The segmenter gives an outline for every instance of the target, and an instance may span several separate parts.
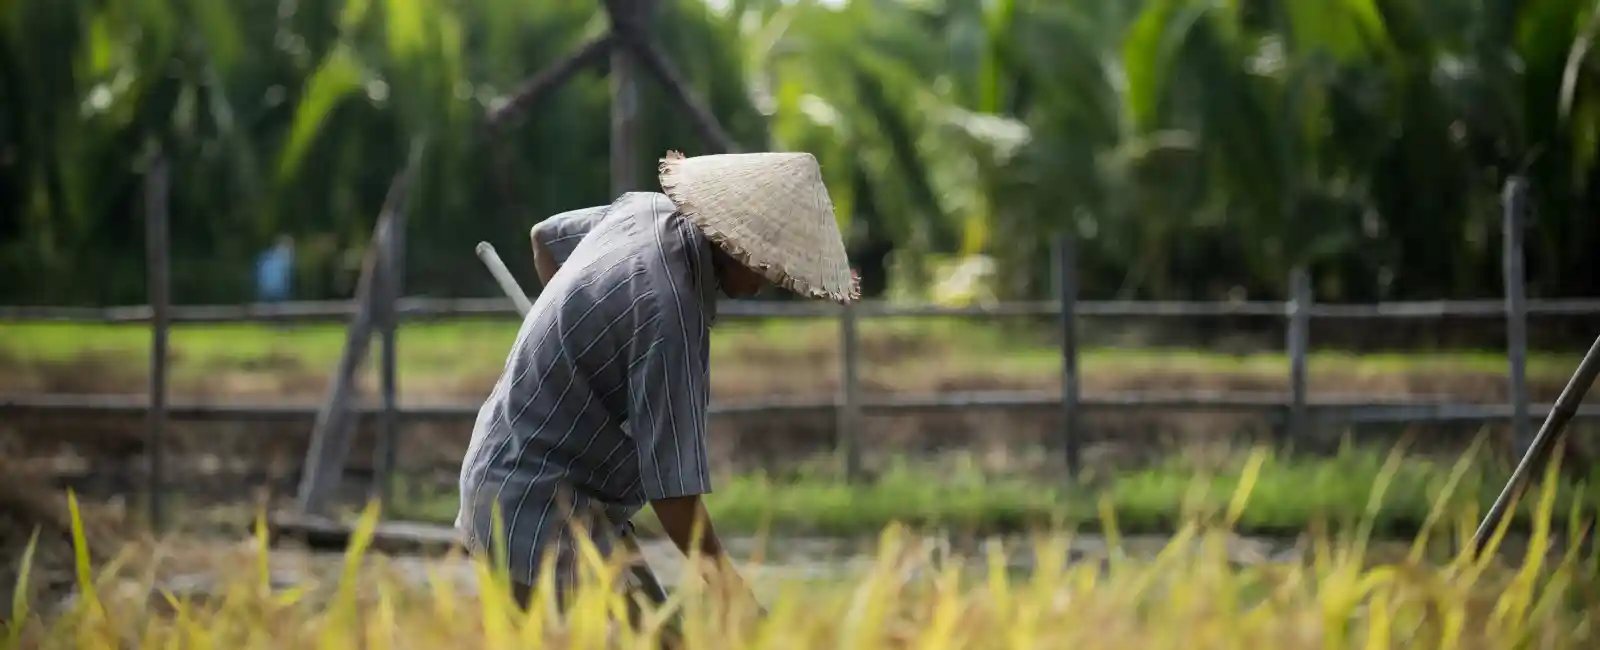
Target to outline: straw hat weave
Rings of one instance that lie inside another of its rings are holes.
[[[822,298],[841,303],[859,299],[859,287],[850,267],[832,204],[815,158],[807,153],[752,153],[711,155],[688,158],[673,150],[660,160],[660,183],[679,211],[728,254],[777,285],[809,298]]]

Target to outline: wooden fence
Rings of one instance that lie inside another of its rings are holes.
[[[865,302],[847,308],[827,304],[726,301],[718,307],[721,319],[830,319],[839,323],[841,389],[831,398],[767,398],[712,405],[712,416],[835,412],[848,474],[860,472],[859,418],[864,414],[973,409],[1061,409],[1068,418],[1058,442],[1070,468],[1077,468],[1079,447],[1077,416],[1085,411],[1182,410],[1261,414],[1289,439],[1312,427],[1342,424],[1509,421],[1543,417],[1550,404],[1526,404],[1526,417],[1515,404],[1477,404],[1440,400],[1388,399],[1358,395],[1310,394],[1306,382],[1312,321],[1388,321],[1447,318],[1504,318],[1510,315],[1503,300],[1405,302],[1370,304],[1316,304],[1307,296],[1308,286],[1298,273],[1293,285],[1301,299],[1282,302],[1080,301],[1017,302],[967,307],[910,306]],[[1241,316],[1285,318],[1290,390],[1282,392],[1201,391],[1079,394],[1077,321],[1090,318],[1195,318]],[[1053,317],[1062,321],[1062,391],[977,391],[924,394],[863,395],[860,390],[860,321],[865,319],[949,317]],[[357,310],[351,301],[171,307],[162,320],[166,323],[288,323],[349,322]],[[151,398],[123,395],[38,394],[0,396],[0,414],[37,416],[97,414],[148,417],[153,413]],[[313,423],[320,410],[318,402],[174,402],[161,403],[164,419],[192,421],[281,421]],[[0,307],[0,321],[150,324],[163,345],[166,327],[159,327],[150,306],[99,308]],[[410,298],[397,301],[397,314],[402,321],[420,322],[482,317],[517,318],[512,303],[505,299],[446,299]],[[476,416],[478,403],[400,404],[391,386],[386,386],[380,403],[352,406],[355,417],[458,421]],[[1600,299],[1524,300],[1522,312],[1510,318],[1600,314]],[[385,375],[393,376],[391,353],[384,354]],[[1509,366],[1525,364],[1525,355],[1513,354]],[[1580,417],[1600,416],[1600,409],[1584,409]],[[1511,371],[1507,383],[1521,382],[1522,373]],[[1509,393],[1526,395],[1525,390],[1512,387]]]
[[[720,319],[814,318],[838,321],[841,379],[832,399],[768,399],[713,405],[712,415],[834,412],[848,477],[861,476],[860,417],[867,413],[987,408],[1060,409],[1065,420],[1055,442],[1074,474],[1081,461],[1081,415],[1088,410],[1200,410],[1254,413],[1266,417],[1287,441],[1312,428],[1331,424],[1511,421],[1521,446],[1531,439],[1531,419],[1545,415],[1552,405],[1528,403],[1525,376],[1527,319],[1531,316],[1600,315],[1600,299],[1527,300],[1522,293],[1519,242],[1508,236],[1506,299],[1365,304],[1316,304],[1307,273],[1292,270],[1288,301],[1192,302],[1078,301],[1074,241],[1065,235],[1056,242],[1054,261],[1058,300],[963,307],[907,306],[867,301],[844,307],[824,303],[722,302]],[[375,232],[354,301],[210,306],[166,306],[165,250],[162,244],[151,245],[153,306],[94,308],[0,307],[0,321],[36,321],[150,324],[152,333],[152,388],[150,398],[104,395],[0,395],[0,415],[113,414],[148,417],[152,515],[160,516],[161,434],[165,420],[286,420],[313,423],[313,441],[303,473],[302,500],[310,512],[337,481],[349,443],[345,431],[354,417],[378,417],[381,431],[375,460],[382,499],[391,492],[398,419],[462,419],[474,417],[480,404],[402,405],[398,403],[394,332],[399,323],[489,316],[517,318],[511,300],[398,298],[396,255],[380,252],[399,248],[399,228],[391,223],[404,186],[394,191]],[[1508,404],[1494,405],[1310,394],[1307,384],[1312,320],[1386,321],[1447,318],[1505,318],[1508,332]],[[1081,319],[1100,317],[1184,318],[1227,316],[1277,317],[1285,319],[1289,390],[1281,393],[1196,392],[1081,395],[1078,324]],[[988,391],[918,395],[864,396],[860,390],[859,321],[874,317],[1055,317],[1061,330],[1061,391]],[[168,403],[165,383],[169,326],[176,323],[244,323],[249,322],[349,322],[349,338],[328,397],[320,403]],[[382,337],[380,404],[346,404],[351,376],[373,333]],[[164,219],[151,218],[151,241],[164,241]],[[164,192],[151,191],[151,214],[164,213]],[[1600,417],[1600,409],[1582,409],[1578,417]]]

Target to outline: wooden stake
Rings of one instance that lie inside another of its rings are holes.
[[[637,189],[637,178],[634,172],[639,162],[636,158],[638,92],[633,61],[629,51],[624,48],[612,48],[610,55],[610,67],[609,76],[611,96],[610,164],[613,197]],[[638,0],[618,0],[631,11],[638,10],[642,3]]]
[[[841,379],[839,391],[839,405],[836,417],[839,443],[844,454],[846,480],[854,484],[862,479],[862,464],[859,425],[861,415],[859,377],[860,361],[859,356],[858,305],[853,302],[842,306],[840,313],[839,331],[840,335],[840,363]]]
[[[1526,377],[1527,338],[1526,287],[1523,244],[1526,181],[1518,177],[1511,177],[1504,187],[1503,206],[1503,283],[1505,294],[1509,375],[1508,397],[1514,413],[1512,422],[1513,446],[1518,455],[1526,454],[1531,446],[1533,436],[1528,408],[1528,395]]]
[[[149,298],[152,312],[151,335],[148,428],[146,451],[148,462],[148,513],[152,529],[159,532],[165,529],[166,521],[164,498],[164,429],[167,418],[170,304],[169,186],[169,167],[163,152],[157,150],[145,178],[145,203],[147,267]]]
[[[374,450],[373,464],[376,477],[374,497],[387,511],[393,504],[399,440],[398,415],[398,389],[397,346],[400,317],[397,303],[404,290],[405,221],[403,212],[394,222],[380,269],[381,288],[380,303],[381,359],[381,380],[382,412],[380,418],[380,429]]]
[[[616,42],[613,34],[608,33],[586,44],[578,50],[531,76],[521,84],[506,103],[489,111],[486,117],[486,127],[491,132],[504,127],[549,93],[562,86],[578,72],[599,62],[602,56],[608,53]]]
[[[673,102],[691,121],[700,136],[706,143],[724,153],[737,153],[740,149],[712,112],[689,92],[689,85],[647,30],[641,15],[636,11],[629,11],[628,0],[605,0],[621,45],[629,49],[638,62],[642,63],[659,81]]]
[[[519,203],[515,182],[509,174],[513,158],[509,142],[496,137],[514,121],[545,96],[562,86],[581,70],[597,64],[602,56],[615,49],[615,37],[608,33],[588,43],[578,50],[529,77],[521,84],[506,103],[487,112],[483,129],[483,145],[496,161],[490,172],[504,210]]]
[[[1310,313],[1313,291],[1309,273],[1305,267],[1296,267],[1290,272],[1290,299],[1287,305],[1288,326],[1286,333],[1286,347],[1290,362],[1290,408],[1282,431],[1283,443],[1291,443],[1304,439],[1308,422],[1307,408],[1308,396],[1308,370]]]
[[[1069,230],[1063,230],[1057,237],[1055,244],[1055,273],[1061,310],[1059,320],[1062,350],[1062,422],[1059,437],[1059,446],[1064,455],[1069,476],[1081,476],[1082,420],[1081,413],[1079,359],[1079,342],[1076,307],[1079,292],[1076,262],[1075,235]]]
[[[347,339],[326,398],[318,413],[305,463],[297,497],[297,506],[301,514],[325,515],[329,498],[340,482],[351,442],[349,402],[357,368],[366,355],[378,306],[376,281],[393,236],[393,232],[421,160],[424,143],[414,140],[408,164],[393,180],[367,250],[356,290],[357,311],[347,330]]]

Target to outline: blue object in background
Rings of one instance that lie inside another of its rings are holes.
[[[289,299],[294,259],[292,239],[286,236],[280,238],[274,246],[262,254],[257,263],[257,289],[258,299],[264,302],[275,302]]]

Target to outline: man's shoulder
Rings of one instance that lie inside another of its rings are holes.
[[[647,191],[632,191],[623,193],[618,197],[617,202],[630,201],[635,201],[654,202],[659,201],[667,205],[671,205],[671,201],[669,197],[661,192]]]
[[[550,219],[557,219],[563,217],[583,215],[585,216],[601,214],[609,210],[611,204],[598,204],[580,208],[564,211],[551,216]]]
[[[694,246],[698,244],[684,228],[684,220],[668,196],[655,192],[631,192],[621,196],[609,207],[604,219],[605,225],[596,229],[597,241],[604,248],[631,248],[640,253],[659,253],[663,244],[669,249],[680,249]]]
[[[662,283],[682,280],[688,257],[684,253],[698,244],[683,227],[683,222],[674,205],[666,195],[654,192],[630,192],[622,195],[608,207],[602,224],[598,225],[582,247],[566,265],[583,269],[576,276],[586,276],[589,280],[577,282],[591,287],[599,284],[615,291],[615,282],[629,283],[642,291],[662,288]],[[615,276],[602,281],[595,274]]]
[[[643,219],[648,222],[658,222],[675,212],[676,206],[667,195],[657,192],[628,192],[621,195],[607,208],[610,212]]]

